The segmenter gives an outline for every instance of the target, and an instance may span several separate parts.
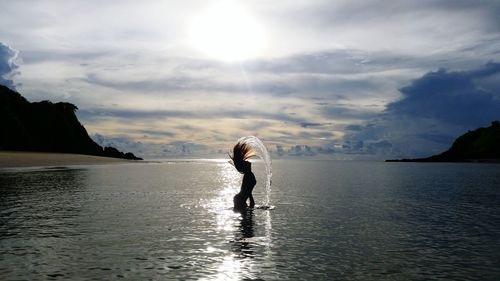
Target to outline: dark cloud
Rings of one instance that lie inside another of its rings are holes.
[[[27,50],[23,52],[23,62],[27,64],[37,63],[50,61],[51,62],[57,61],[68,62],[86,62],[93,61],[101,59],[106,58],[113,55],[113,52],[109,51],[85,51],[79,50],[78,52],[74,51],[64,51],[42,50]],[[81,66],[88,66],[88,63],[80,63]]]
[[[389,104],[384,112],[371,120],[369,124],[346,126],[347,133],[344,138],[346,145],[346,151],[373,154],[381,153],[407,157],[421,157],[439,152],[449,147],[454,139],[466,131],[482,126],[487,126],[491,121],[500,119],[500,63],[491,62],[474,70],[462,71],[450,71],[443,69],[427,73],[407,86],[400,89],[402,96],[399,100]]]
[[[359,125],[348,125],[343,128],[347,131],[361,131],[363,128],[363,126]]]
[[[170,132],[166,131],[156,130],[139,130],[138,132],[147,135],[159,136],[166,137],[174,137],[175,135],[175,133]]]
[[[500,63],[489,63],[478,69],[470,71],[454,72],[450,72],[444,69],[429,73],[400,90],[403,96],[399,101],[389,104],[387,107],[386,113],[390,115],[427,118],[470,127],[486,124],[494,119],[499,118],[500,112],[500,92],[496,92],[484,87],[482,81],[490,77],[500,74]]]
[[[286,142],[291,142],[295,141],[298,139],[314,139],[329,138],[333,136],[335,134],[330,130],[306,130],[295,132],[297,131],[279,130],[273,130],[273,133],[279,134],[283,136],[283,137],[274,138],[273,141],[281,142],[285,141]]]
[[[288,74],[305,74],[309,75],[326,74],[330,75],[335,74],[343,75],[352,74],[370,73],[394,69],[419,67],[433,64],[439,58],[429,55],[424,58],[406,54],[396,54],[392,52],[384,51],[370,51],[352,48],[350,49],[326,49],[318,51],[306,53],[300,53],[292,55],[270,59],[261,59],[245,63],[244,67],[246,71],[253,72]],[[346,86],[351,87],[369,86],[370,80],[354,80],[349,84],[350,80],[344,80]]]
[[[199,111],[179,111],[171,110],[153,111],[126,109],[109,109],[84,109],[77,111],[77,116],[83,120],[93,120],[110,117],[117,118],[134,120],[145,119],[145,120],[152,119],[178,118],[195,119],[210,119],[221,118],[244,119],[257,119],[266,120],[265,123],[258,123],[264,126],[269,121],[273,120],[287,123],[302,124],[307,121],[301,118],[289,113],[272,112],[272,113],[256,110],[249,109],[243,110],[223,110],[219,109]]]
[[[319,109],[320,112],[324,117],[332,119],[357,119],[366,120],[374,116],[376,113],[371,109],[357,105],[329,105],[325,106],[321,106]]]
[[[261,130],[264,128],[270,127],[274,124],[272,122],[261,120],[262,121],[257,121],[253,122],[250,124],[244,124],[240,125],[240,128],[249,131],[256,131]]]
[[[428,140],[435,143],[440,144],[448,145],[453,141],[453,137],[449,135],[443,134],[428,134],[423,133],[415,135],[419,138],[426,140]]]
[[[15,90],[15,84],[12,79],[12,75],[13,76],[18,73],[16,70],[19,66],[14,62],[18,55],[18,51],[13,49],[10,47],[0,42],[0,84],[8,87]]]
[[[330,131],[315,131],[311,132],[307,131],[308,132],[301,132],[297,135],[302,139],[312,139],[329,138],[335,135]]]
[[[183,77],[173,77],[160,79],[156,80],[152,79],[146,79],[142,80],[134,79],[130,79],[125,81],[106,79],[102,77],[95,73],[89,73],[87,77],[82,80],[90,84],[97,85],[121,91],[125,90],[142,91],[140,92],[149,91],[160,91],[183,90],[188,90],[197,87],[197,81]]]
[[[109,108],[107,109],[84,109],[77,111],[78,117],[84,120],[91,120],[109,117],[128,119],[150,119],[167,118],[171,117],[176,118],[190,118],[195,117],[198,113],[194,112],[178,111],[154,111],[138,110],[116,109]]]
[[[95,142],[102,146],[112,146],[120,150],[133,152],[136,155],[146,158],[179,157],[188,157],[194,155],[200,155],[213,153],[206,145],[190,143],[191,142],[176,141],[165,143],[153,143],[133,141],[128,136],[106,136],[99,134],[95,134],[90,136]]]
[[[244,69],[250,73],[294,74],[292,75],[304,74],[303,80],[305,84],[314,86],[315,83],[320,83],[319,88],[333,89],[325,83],[335,83],[335,88],[343,90],[348,94],[350,89],[371,89],[379,83],[374,75],[369,80],[370,74],[392,70],[411,69],[433,69],[437,66],[452,68],[464,68],[477,65],[479,61],[483,62],[499,51],[500,34],[486,38],[482,38],[453,52],[430,54],[423,56],[419,54],[397,53],[390,51],[376,50],[376,51],[351,48],[347,49],[328,49],[307,53],[303,53],[270,59],[263,59],[251,61],[244,64]],[[331,79],[322,81],[317,78],[326,75],[338,75],[342,76],[368,74],[361,79]],[[293,80],[287,82],[293,84]],[[468,57],[463,54],[470,54]]]
[[[227,82],[218,81],[212,78],[204,78],[193,75],[183,75],[177,74],[155,79],[131,79],[126,81],[120,80],[113,80],[104,78],[95,73],[90,73],[82,80],[90,84],[102,86],[121,91],[137,91],[142,93],[149,92],[160,92],[163,94],[166,92],[184,92],[188,91],[193,92],[199,91],[208,92],[222,92],[241,93],[248,94],[250,91],[252,94],[267,93],[271,93],[275,95],[286,95],[296,91],[284,83],[275,82],[262,81],[249,85],[247,83]]]
[[[229,66],[219,63],[201,60],[197,65],[194,60],[185,58],[175,58],[166,61],[177,66],[159,77],[156,73],[150,77],[124,77],[94,70],[81,80],[92,85],[97,85],[120,91],[133,91],[149,94],[159,93],[163,95],[168,93],[217,92],[237,94],[270,95],[279,97],[292,96],[310,99],[319,98],[336,99],[346,99],[350,96],[369,96],[376,92],[382,92],[393,79],[385,76],[381,78],[370,74],[375,72],[414,66],[422,64],[422,58],[403,57],[388,53],[372,53],[356,50],[330,50],[310,53],[305,53],[272,59],[262,59],[245,62],[238,66]],[[237,79],[226,79],[234,74]],[[366,76],[356,76],[364,73],[371,73]],[[117,67],[117,73],[123,70]],[[217,77],[213,73],[221,73]],[[125,65],[126,69],[132,68]]]
[[[276,157],[315,157],[325,155],[331,156],[332,155],[339,152],[333,148],[329,147],[314,146],[302,145],[293,145],[287,148],[286,148],[281,145],[276,145],[274,149],[271,149],[271,153]]]
[[[368,93],[380,87],[384,84],[374,79],[351,79],[326,77],[316,77],[309,74],[305,74],[301,76],[295,76],[290,80],[284,80],[277,76],[271,78],[261,79],[256,79],[250,82],[236,81],[219,81],[215,78],[200,77],[199,75],[175,74],[168,75],[162,78],[128,79],[130,80],[113,80],[91,72],[83,81],[93,85],[97,85],[121,91],[137,91],[142,93],[149,92],[194,92],[198,91],[209,92],[221,92],[238,94],[245,94],[252,93],[252,95],[297,96],[310,98],[315,97],[323,97],[334,98],[345,97],[350,94],[363,92]],[[256,73],[249,73],[250,76]]]
[[[318,127],[329,126],[333,124],[331,123],[324,123],[308,122],[303,122],[305,123],[300,123],[300,126],[304,128]]]
[[[334,50],[330,51],[326,51],[309,53],[304,53],[273,59],[252,61],[245,64],[245,69],[252,72],[290,73],[324,74],[326,73],[330,74],[337,73],[341,74],[352,73],[357,73],[365,67],[367,62],[366,53],[364,52],[353,50]]]
[[[491,26],[497,26],[500,21],[497,15],[500,13],[500,5],[498,1],[492,0],[479,1],[457,0],[427,1],[386,1],[382,3],[377,0],[369,0],[365,1],[325,1],[321,4],[304,6],[299,6],[298,9],[291,11],[288,16],[298,22],[305,22],[317,28],[324,27],[354,24],[361,22],[366,22],[385,21],[400,17],[404,19],[412,19],[408,16],[415,15],[426,15],[438,12],[447,13],[453,13],[475,11],[481,11],[490,22]]]

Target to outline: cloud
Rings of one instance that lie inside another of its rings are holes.
[[[356,1],[341,0],[331,1],[300,2],[283,7],[282,11],[275,11],[276,17],[285,22],[287,26],[297,34],[299,38],[305,41],[322,42],[329,40],[332,44],[346,47],[376,50],[391,50],[396,53],[405,54],[421,54],[424,49],[427,54],[438,52],[444,54],[474,45],[486,34],[490,35],[498,33],[500,5],[495,0],[475,2],[467,1],[386,1],[382,3],[376,0]],[[317,36],[320,29],[322,34],[328,33],[327,37]],[[307,31],[313,31],[308,34],[301,34]]]
[[[170,111],[166,110],[160,111],[135,110],[129,109],[120,110],[108,109],[97,109],[95,110],[80,110],[77,112],[78,116],[86,120],[108,118],[108,117],[128,119],[158,119],[162,118],[166,119],[171,118],[202,119],[218,119],[222,118],[239,119],[257,119],[270,120],[300,124],[304,124],[304,120],[291,114],[275,112],[269,112],[251,109],[241,110],[222,109],[193,111],[184,110],[174,111]],[[257,124],[261,125],[262,121]]]
[[[8,87],[15,90],[15,84],[12,79],[12,77],[19,73],[15,70],[19,67],[17,66],[16,61],[18,55],[18,51],[0,42],[0,84]]]
[[[208,148],[208,147],[204,145],[181,141],[175,141],[167,143],[155,143],[135,141],[126,136],[106,136],[99,134],[94,134],[90,136],[95,142],[102,146],[111,146],[123,151],[131,152],[138,156],[148,159],[171,157],[184,157],[205,155],[209,155],[215,153]]]
[[[397,90],[396,83],[379,82],[394,74],[385,74],[375,78],[377,66],[369,70],[370,76],[363,78],[363,72],[350,74],[356,78],[343,76],[318,74],[300,74],[286,86],[304,96],[270,92],[265,95],[251,95],[240,86],[211,79],[206,79],[207,84],[197,90],[211,92],[210,99],[206,99],[206,94],[196,92],[197,75],[172,83],[166,94],[152,92],[142,94],[138,100],[153,101],[156,105],[165,104],[157,108],[137,107],[138,103],[132,103],[136,108],[128,106],[84,108],[78,112],[79,117],[91,124],[92,131],[108,134],[128,134],[129,138],[142,141],[166,139],[199,142],[208,139],[209,145],[222,143],[247,133],[253,134],[258,133],[274,145],[282,145],[278,154],[291,156],[350,155],[357,154],[382,158],[391,155],[404,157],[423,156],[439,152],[447,148],[455,137],[467,130],[487,124],[498,116],[499,63],[490,63],[474,69],[458,71],[450,71],[443,68],[428,73]],[[113,119],[129,126],[118,132],[106,131],[99,123]],[[116,79],[111,86],[132,93],[122,98],[131,99],[133,91],[141,89]],[[399,92],[399,99],[384,105],[385,91]],[[156,78],[158,90],[170,83],[168,79],[164,81]],[[263,89],[264,80],[255,79],[255,89]],[[336,83],[347,79],[352,82],[352,88],[342,86],[351,84]],[[195,123],[196,127],[189,130],[179,128]],[[185,92],[176,91],[186,86],[189,91]],[[179,150],[168,148],[170,152]],[[280,72],[278,76],[288,75]],[[99,83],[104,84],[103,77]]]
[[[150,135],[162,137],[175,137],[175,133],[170,132],[166,131],[156,130],[138,130],[138,133],[142,133],[146,136]]]
[[[440,152],[449,147],[454,139],[468,130],[474,129],[481,126],[487,126],[491,121],[500,119],[500,63],[490,62],[476,69],[464,71],[452,71],[441,69],[426,74],[400,89],[401,96],[399,100],[388,104],[386,110],[365,124],[351,125],[346,127],[347,133],[344,138],[346,145],[346,151],[353,153],[378,154],[387,154],[405,157],[420,157]]]
[[[332,58],[316,59],[316,56],[323,56],[322,51],[321,53],[270,60],[264,60],[229,66],[221,63],[213,62],[204,62],[202,67],[189,59],[181,58],[169,59],[164,62],[151,62],[146,58],[142,58],[134,63],[118,67],[112,71],[103,71],[98,68],[80,80],[92,85],[101,86],[120,91],[139,91],[143,93],[166,92],[170,94],[201,91],[208,92],[222,92],[240,94],[246,94],[250,92],[255,95],[292,96],[336,97],[340,95],[354,93],[365,94],[388,83],[381,79],[362,77],[357,77],[355,73],[371,72],[372,77],[375,71],[381,71],[380,66],[373,64],[366,67],[355,67],[345,59],[341,59],[343,55],[352,56],[344,52],[337,54]],[[155,64],[155,68],[162,69],[162,72],[153,72],[150,64]],[[176,65],[175,69],[169,69],[169,64]]]
[[[500,85],[500,63],[489,63],[478,69],[470,71],[454,72],[450,72],[444,69],[429,73],[400,90],[403,96],[401,100],[392,103],[387,106],[386,113],[390,115],[405,116],[412,116],[424,118],[428,118],[468,127],[472,127],[481,124],[487,124],[494,119],[499,117],[500,113],[500,92],[496,91]],[[488,80],[491,78],[496,80],[491,82],[489,88],[484,86],[484,80]],[[496,87],[492,89],[491,86]]]
[[[83,50],[75,51],[69,51],[63,50],[55,51],[50,49],[48,50],[31,50],[23,52],[23,63],[30,64],[45,62],[47,61],[52,62],[56,61],[63,62],[70,62],[75,63],[93,61],[105,58],[111,56],[113,53],[110,51],[81,51]]]
[[[299,125],[304,128],[319,127],[332,125],[332,123],[328,123],[324,124],[324,123],[306,122],[304,122]]]

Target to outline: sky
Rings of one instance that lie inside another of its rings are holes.
[[[0,83],[15,89],[31,101],[49,100],[71,102],[79,108],[77,115],[91,136],[101,145],[112,145],[143,157],[225,156],[229,148],[242,136],[254,135],[262,139],[275,156],[345,159],[373,159],[422,157],[445,151],[460,134],[500,119],[500,1],[336,1],[314,0],[280,1],[193,1],[58,1],[0,0]]]

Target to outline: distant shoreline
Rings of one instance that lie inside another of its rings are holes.
[[[138,161],[115,158],[89,155],[62,153],[40,152],[5,151],[0,151],[0,168],[14,168],[27,167],[50,166],[84,165],[106,164],[117,163],[136,163]]]
[[[453,160],[432,160],[425,158],[421,159],[389,159],[384,161],[387,162],[408,162],[429,163],[493,163],[500,164],[500,159],[473,159]]]

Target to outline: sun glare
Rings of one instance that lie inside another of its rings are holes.
[[[222,2],[212,6],[194,18],[190,30],[190,45],[197,50],[212,58],[228,62],[239,61],[254,58],[262,54],[264,48],[265,42],[264,30],[257,20],[248,13],[243,7],[231,2]]]

